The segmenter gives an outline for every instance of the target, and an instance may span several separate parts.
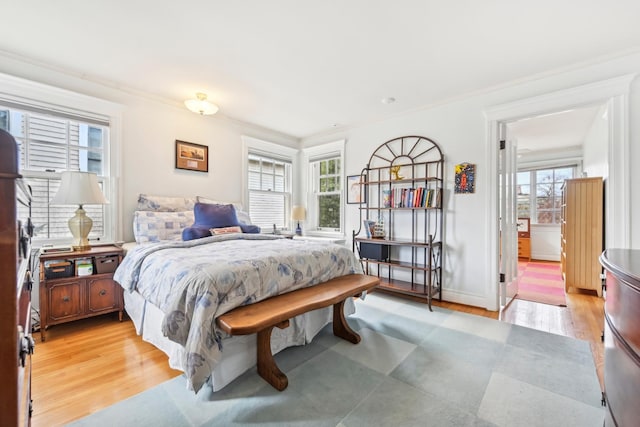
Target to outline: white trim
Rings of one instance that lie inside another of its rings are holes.
[[[498,170],[497,165],[498,151],[497,142],[499,137],[498,128],[501,123],[552,112],[588,105],[608,103],[610,124],[609,129],[609,168],[610,174],[607,185],[606,198],[607,213],[605,226],[607,231],[606,247],[628,247],[630,239],[630,192],[629,125],[628,120],[630,87],[637,74],[629,74],[623,76],[529,98],[488,108],[484,111],[487,127],[486,151],[488,168],[483,175],[488,185],[489,201],[487,205],[487,218],[492,219],[486,229],[486,240],[489,244],[489,249],[485,254],[485,264],[489,266],[485,292],[485,307],[489,310],[498,310],[497,278],[499,273],[498,236]]]

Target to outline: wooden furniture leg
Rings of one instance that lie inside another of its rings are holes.
[[[272,329],[276,326],[281,329],[286,329],[289,325],[289,319],[276,325],[265,328],[257,333],[257,366],[259,375],[266,381],[279,391],[284,390],[288,385],[288,378],[277,366],[272,355],[270,343]]]
[[[334,335],[344,339],[354,344],[358,344],[361,340],[361,338],[355,331],[351,329],[346,320],[344,313],[344,308],[345,300],[333,305],[333,331]]]

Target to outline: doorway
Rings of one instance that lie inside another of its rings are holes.
[[[485,111],[489,131],[487,142],[487,163],[493,172],[489,174],[491,197],[494,202],[489,205],[490,217],[499,219],[488,226],[490,247],[489,258],[489,278],[486,293],[486,309],[493,310],[500,310],[500,259],[499,182],[498,163],[499,153],[500,129],[509,123],[529,117],[537,117],[588,106],[606,105],[607,115],[610,125],[607,130],[608,140],[607,158],[608,172],[606,184],[606,238],[605,247],[628,246],[629,236],[630,211],[628,203],[630,191],[629,184],[628,129],[628,110],[626,101],[634,76],[628,75],[498,106]]]

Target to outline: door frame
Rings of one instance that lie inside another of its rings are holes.
[[[498,158],[499,128],[501,124],[529,117],[585,106],[606,103],[608,108],[609,129],[608,154],[609,174],[607,181],[605,195],[605,247],[629,247],[630,237],[630,198],[629,117],[629,97],[631,85],[637,74],[628,74],[622,76],[499,105],[484,110],[487,131],[486,144],[486,163],[489,169],[488,178],[489,200],[486,217],[490,219],[484,235],[489,245],[487,254],[488,268],[488,278],[485,290],[485,306],[489,311],[499,311],[499,235]]]

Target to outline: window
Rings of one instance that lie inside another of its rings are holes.
[[[340,157],[336,157],[327,159],[316,161],[311,164],[313,177],[313,195],[314,199],[315,213],[318,220],[317,229],[321,231],[339,231],[341,222],[341,164]]]
[[[291,198],[292,165],[290,161],[249,151],[247,165],[248,174],[249,212],[253,223],[259,226],[264,230],[269,230],[274,227],[280,229],[288,227]]]
[[[307,208],[306,233],[321,235],[342,233],[344,228],[344,205],[343,200],[344,164],[344,152],[345,140],[340,140],[315,146],[304,148],[302,154],[304,165],[308,172],[302,178],[302,193],[306,193],[305,201]]]
[[[574,178],[575,166],[564,166],[555,168],[541,169],[519,172],[517,174],[517,209],[518,217],[531,218],[531,223],[544,224],[559,224],[561,220],[561,209],[562,187],[564,180]]]
[[[106,182],[108,176],[107,157],[109,142],[109,129],[107,120],[101,123],[96,123],[52,111],[22,109],[13,105],[4,105],[0,101],[0,127],[12,134],[19,146],[19,167],[21,173],[32,189],[32,220],[34,224],[34,239],[44,239],[49,240],[62,239],[67,240],[71,235],[66,221],[73,216],[77,206],[60,206],[48,205],[50,201],[56,193],[60,184],[60,172],[67,170],[76,170],[96,173],[105,196],[109,199]],[[87,205],[83,207],[94,223],[89,238],[103,238],[105,234],[105,208],[101,205]]]

